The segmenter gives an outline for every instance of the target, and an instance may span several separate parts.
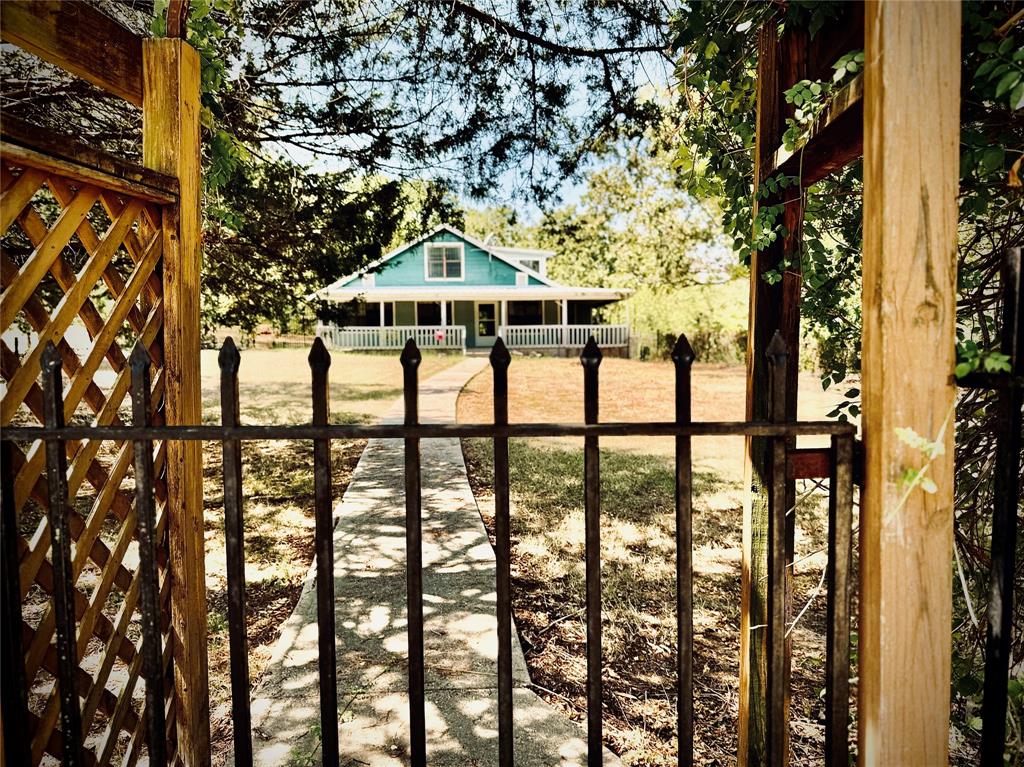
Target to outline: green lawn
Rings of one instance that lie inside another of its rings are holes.
[[[602,441],[602,534],[606,741],[627,765],[670,765],[675,760],[675,553],[673,440],[624,438]],[[585,711],[585,662],[583,464],[580,440],[512,440],[511,474],[514,604],[516,620],[534,683],[551,702],[582,721]],[[742,526],[741,439],[695,440],[694,584],[696,749],[699,765],[735,764],[738,699],[739,585]],[[824,677],[824,597],[817,598],[794,630],[792,734],[795,764],[819,764],[823,735],[820,694]],[[515,359],[510,370],[510,413],[513,421],[581,420],[581,377],[578,361],[547,358]],[[669,420],[672,412],[672,365],[608,359],[601,365],[601,418],[609,420]],[[796,545],[796,603],[798,611],[815,591],[825,560],[824,504],[813,494],[799,506]],[[694,419],[743,419],[744,375],[742,367],[698,366],[694,373]],[[463,441],[472,482],[487,525],[492,525],[492,452],[487,440]],[[490,376],[485,371],[468,384],[459,401],[459,420],[486,420],[490,406]],[[811,376],[804,383],[803,417],[820,417],[830,403]]]

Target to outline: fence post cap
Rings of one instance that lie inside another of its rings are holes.
[[[766,350],[766,357],[773,363],[778,364],[785,360],[788,356],[788,348],[780,332],[776,330]]]
[[[671,358],[676,365],[683,364],[689,366],[695,359],[695,354],[685,334],[680,333],[673,347],[671,354]]]
[[[129,365],[133,371],[145,371],[149,366],[151,360],[148,351],[141,342],[137,342],[133,348],[129,358]]]
[[[409,338],[406,343],[400,356],[400,361],[403,367],[416,367],[420,364],[422,357],[420,352],[413,338]]]
[[[511,360],[511,355],[503,340],[499,336],[495,341],[489,356],[489,360],[492,367],[509,367]]]
[[[314,340],[308,358],[309,366],[315,371],[325,371],[331,366],[331,357],[322,338],[318,336]]]
[[[240,353],[232,337],[228,336],[225,340],[218,354],[218,362],[222,372],[235,373],[238,371],[240,364]]]
[[[582,351],[580,358],[581,362],[584,367],[598,367],[603,359],[603,355],[593,335],[590,335],[588,340]]]
[[[60,371],[62,362],[60,355],[54,342],[50,340],[45,345],[40,358],[40,365],[43,372],[48,374],[52,374],[54,370]]]

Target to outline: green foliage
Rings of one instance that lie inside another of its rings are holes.
[[[610,163],[589,174],[579,204],[563,206],[544,215],[534,241],[562,255],[548,263],[551,277],[572,284],[633,288],[666,286],[674,287],[724,279],[729,271],[720,239],[716,206],[697,202],[694,197],[677,187],[667,156],[641,148],[628,148],[619,157],[605,158]]]
[[[786,149],[792,151],[805,141],[808,130],[829,104],[830,99],[849,76],[859,73],[863,66],[864,55],[862,51],[850,51],[839,58],[833,66],[834,74],[830,81],[819,81],[801,80],[783,92],[786,102],[794,105],[794,117],[786,119],[787,128],[783,135],[783,143]]]
[[[983,351],[972,339],[957,344],[956,350],[957,354],[957,363],[955,369],[955,374],[959,379],[979,370],[989,373],[1011,372],[1011,358],[1003,353],[992,351]]]

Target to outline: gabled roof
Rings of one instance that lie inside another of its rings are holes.
[[[446,224],[442,224],[431,231],[408,243],[404,244],[358,271],[345,276],[327,286],[316,291],[307,298],[314,298],[333,289],[340,288],[350,281],[373,271],[382,265],[413,247],[428,240],[443,231],[454,235],[505,263],[537,280],[543,285],[554,287],[561,287],[558,283],[523,265],[510,256],[510,253],[521,249],[499,247],[482,242]],[[538,251],[537,253],[554,254],[546,251]]]

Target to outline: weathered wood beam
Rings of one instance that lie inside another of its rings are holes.
[[[957,253],[961,15],[960,3],[868,1],[865,28],[863,328],[862,378],[865,479],[860,511],[859,684],[859,764],[911,767],[947,764],[950,681],[954,460],[954,359]],[[910,428],[945,451],[931,459],[899,437],[897,430]],[[904,472],[926,467],[935,493],[907,484]]]
[[[769,710],[767,704],[767,608],[768,524],[770,517],[769,494],[771,470],[767,439],[751,438],[746,441],[745,475],[749,491],[744,506],[741,594],[739,721],[739,762],[742,767],[756,767],[769,764]],[[767,420],[769,383],[767,349],[774,332],[780,331],[789,348],[786,369],[786,418],[795,418],[799,364],[799,306],[802,281],[799,255],[803,213],[803,188],[799,185],[770,196],[761,204],[755,192],[754,215],[761,205],[784,205],[780,222],[787,232],[762,251],[752,254],[750,283],[746,415],[749,420]],[[759,31],[758,50],[757,132],[755,154],[755,190],[771,175],[775,148],[779,145],[785,125],[784,83],[801,79],[806,65],[807,35],[801,30],[789,30],[780,41],[777,22],[771,20]],[[777,728],[778,750],[788,752],[786,728]],[[792,551],[792,515],[788,515],[787,550]],[[764,276],[773,269],[781,273],[781,279],[770,283]],[[787,483],[787,497],[794,497],[792,480]]]
[[[813,80],[828,80],[832,78],[834,64],[840,56],[852,50],[863,49],[864,43],[864,0],[848,0],[840,4],[834,4],[831,10],[838,10],[838,15],[829,21],[811,38],[808,53],[808,65],[806,77]]]
[[[782,173],[788,176],[799,176],[804,186],[809,186],[861,157],[863,145],[863,77],[858,75],[835,95],[825,110],[810,127],[807,138],[791,151],[782,146],[776,149],[772,162],[772,173]]]
[[[187,30],[187,18],[190,4],[189,0],[170,0],[167,7],[166,26],[166,36],[170,38],[185,38]]]
[[[179,186],[177,178],[125,161],[118,157],[96,149],[71,138],[6,115],[0,125],[2,140],[1,156],[15,164],[57,173],[66,178],[159,203],[176,202]]]
[[[179,184],[179,205],[163,207],[164,346],[166,373],[166,424],[201,424],[200,375],[199,363],[201,235],[201,155],[199,117],[200,64],[197,52],[181,39],[146,40],[143,46],[144,75],[143,154],[146,167],[177,177]],[[201,443],[196,442],[171,441],[167,449],[167,489],[169,517],[172,628],[175,639],[174,653],[177,741],[181,761],[188,767],[206,767],[210,762],[210,739]]]
[[[0,9],[0,37],[5,40],[137,106],[141,106],[143,97],[142,74],[142,38],[82,0],[5,0]]]

